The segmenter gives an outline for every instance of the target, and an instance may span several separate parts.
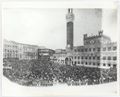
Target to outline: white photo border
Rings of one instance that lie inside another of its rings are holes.
[[[120,62],[119,61],[120,57],[119,53],[120,55],[120,45],[119,47],[120,43],[119,44],[120,40],[120,33],[119,35],[120,31],[120,2],[115,0],[100,0],[102,1],[98,0],[98,1],[93,0],[89,1],[89,0],[82,1],[82,0],[81,1],[75,0],[77,1],[73,0],[70,1],[66,0],[60,0],[62,1],[58,0],[59,1],[52,0],[48,1],[50,0],[44,0],[46,1],[40,0],[42,1],[34,0],[24,0],[26,1],[20,0],[4,0],[6,1],[1,1],[0,4],[0,53],[1,51],[0,56],[0,64],[1,62],[0,68],[1,66],[0,71],[0,87],[1,91],[0,94],[2,97],[2,72],[3,74],[2,69],[2,59],[3,55],[2,51],[3,37],[4,37],[2,33],[3,31],[2,26],[3,26],[2,22],[3,24],[2,19],[5,17],[2,17],[2,13],[5,7],[6,8],[106,8],[117,9],[117,30],[118,28],[117,33],[118,34],[117,41],[117,47],[118,45],[117,54],[118,58],[116,59],[118,59],[117,64],[118,62],[117,68],[118,66],[117,71],[117,89],[118,87],[117,91],[117,95],[115,96],[120,96],[120,65],[119,67]],[[58,96],[57,94],[56,96]],[[80,96],[79,94],[78,96]],[[97,96],[99,96],[98,94]]]

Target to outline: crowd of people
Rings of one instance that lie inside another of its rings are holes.
[[[76,85],[89,85],[98,84],[115,81],[117,80],[117,70],[112,68],[108,70],[106,70],[98,68],[92,68],[79,66],[61,65],[56,64],[51,62],[52,61],[47,61],[41,60],[43,61],[37,60],[29,60],[31,61],[23,60],[5,60],[3,66],[4,66],[3,71],[4,76],[5,76],[10,79],[10,80],[23,85],[30,86],[51,86],[55,84],[59,84]],[[12,68],[4,68],[8,66]]]

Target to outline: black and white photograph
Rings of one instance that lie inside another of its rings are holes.
[[[103,95],[117,95],[118,83],[118,48],[117,17],[117,8],[96,8],[98,7],[90,8],[83,8],[75,7],[51,8],[27,8],[21,7],[15,8],[11,5],[10,9],[7,5],[2,10],[2,41],[3,45],[2,52],[3,53],[2,60],[3,60],[2,69],[3,74],[2,79],[2,94],[5,96],[45,96],[49,95],[53,96],[58,95],[58,96],[65,95]]]

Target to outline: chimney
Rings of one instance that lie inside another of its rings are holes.
[[[101,30],[97,33],[99,33],[99,36],[103,35],[103,30]]]
[[[84,39],[87,38],[87,34],[84,34]]]

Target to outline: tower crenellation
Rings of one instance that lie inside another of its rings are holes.
[[[98,35],[95,35],[89,36],[86,34],[84,34],[84,39],[87,39],[100,37],[103,35],[103,30],[99,30],[101,31],[98,31]]]

